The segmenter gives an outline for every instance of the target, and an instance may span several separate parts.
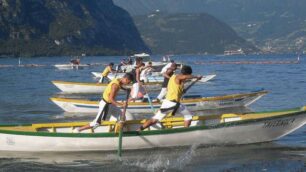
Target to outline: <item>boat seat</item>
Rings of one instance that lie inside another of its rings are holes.
[[[223,114],[221,117],[221,121],[219,122],[223,123],[228,122],[237,121],[241,120],[241,117],[240,116],[236,114],[231,113],[229,114]]]

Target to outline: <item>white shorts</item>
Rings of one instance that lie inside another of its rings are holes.
[[[105,107],[107,104],[104,100],[101,100],[99,104],[99,110],[96,116],[96,117],[90,124],[91,127],[96,127],[100,125],[101,121],[105,119],[106,121],[107,116],[109,116],[109,120],[112,121],[118,121],[122,112],[118,107],[111,104],[108,104],[108,111]],[[107,112],[104,111],[107,110]]]
[[[179,114],[184,116],[184,119],[185,121],[192,120],[192,116],[193,116],[191,112],[187,109],[185,105],[181,104],[180,104],[179,108],[177,110],[175,115],[177,115]],[[161,110],[157,110],[159,111],[153,116],[153,119],[155,119],[159,121],[160,121],[166,117],[169,113],[173,111],[173,109],[165,112],[161,112]],[[174,102],[170,101],[166,99],[165,99],[162,104],[160,108],[160,109],[164,109],[173,107],[177,104]]]

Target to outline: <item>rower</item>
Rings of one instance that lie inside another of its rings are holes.
[[[154,70],[152,66],[152,62],[148,62],[147,66],[145,66],[142,70],[140,74],[140,80],[145,81],[143,82],[148,82],[148,76],[153,72],[151,71],[155,71]]]
[[[115,117],[118,121],[121,113],[121,111],[119,107],[125,108],[125,103],[120,103],[115,100],[116,97],[119,90],[120,89],[126,89],[121,86],[123,86],[128,85],[133,79],[133,75],[129,73],[127,73],[123,76],[124,77],[119,79],[117,78],[113,79],[107,86],[105,90],[102,95],[102,98],[99,104],[99,109],[98,114],[97,114],[95,119],[90,123],[82,127],[78,128],[75,129],[74,132],[80,132],[87,129],[95,128],[101,125],[101,120],[105,121],[107,116],[107,115],[111,115],[110,120],[113,121]],[[126,119],[131,121],[132,117],[129,113],[126,118]]]
[[[198,80],[202,78],[202,76],[193,76],[192,73],[192,68],[189,66],[183,66],[181,70],[181,74],[176,75],[172,75],[167,86],[168,90],[166,97],[157,113],[149,120],[144,123],[138,130],[139,131],[143,130],[155,124],[165,118],[168,113],[172,113],[173,116],[177,113],[184,115],[184,125],[185,127],[189,127],[191,123],[192,118],[192,114],[191,113],[186,107],[186,106],[180,103],[180,100],[183,94],[186,90],[184,90],[184,83],[188,80],[196,78]]]
[[[169,80],[174,73],[177,68],[177,67],[176,63],[171,63],[170,69],[169,67],[165,73],[163,73],[164,79],[162,84],[162,88],[160,93],[159,94],[156,99],[157,102],[161,102],[159,101],[163,100],[167,93],[167,87]]]
[[[130,96],[132,96],[129,99],[129,101],[133,101],[134,102],[138,100],[141,100],[139,101],[144,102],[144,100],[147,95],[146,96],[146,91],[143,85],[140,85],[138,84],[140,83],[135,82],[137,83],[134,83],[132,87]],[[144,83],[143,82],[141,79],[142,84]]]
[[[166,72],[168,68],[170,68],[173,63],[175,63],[174,60],[171,60],[169,64],[168,62],[162,69],[160,73],[162,74]]]
[[[108,78],[108,74],[111,73],[115,72],[116,70],[113,69],[114,63],[110,62],[112,63],[109,63],[109,64],[104,70],[101,75],[101,80],[100,78],[99,83],[102,83],[112,81]]]
[[[138,63],[136,67],[133,69],[131,73],[134,75],[134,81],[132,82],[136,83],[136,82],[140,84],[141,85],[142,84],[140,79],[140,75],[142,70],[145,66],[145,64],[143,63]]]

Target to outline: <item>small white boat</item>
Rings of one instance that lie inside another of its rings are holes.
[[[188,146],[196,144],[199,145],[224,145],[245,144],[265,142],[277,140],[291,133],[306,124],[306,107],[298,108],[281,111],[240,114],[229,114],[205,116],[194,116],[190,128],[184,128],[184,119],[181,117],[173,117],[167,118],[161,121],[161,125],[155,125],[144,131],[138,132],[134,131],[146,120],[136,120],[126,121],[123,129],[122,146],[122,150],[133,150],[162,147]],[[94,129],[85,130],[81,133],[71,133],[75,128],[87,124],[87,122],[53,123],[14,125],[5,124],[0,126],[0,141],[1,145],[0,150],[7,151],[22,151],[41,152],[52,151],[56,152],[63,151],[113,151],[118,149],[118,125],[112,121],[104,121],[101,126]]]
[[[79,69],[84,67],[88,67],[91,65],[87,64],[77,64],[79,65],[71,64],[57,64],[53,66],[56,67],[58,69],[62,70],[75,69]]]
[[[164,77],[159,75],[161,74],[158,72],[154,72],[154,74],[150,76],[148,76],[146,82],[162,82],[164,81]],[[203,83],[208,81],[216,77],[216,75],[214,74],[210,75],[204,75],[202,79],[198,81]],[[123,77],[125,73],[121,73],[117,74],[109,74],[108,76],[111,80],[115,78],[119,78]],[[93,75],[97,77],[101,77],[101,73],[93,72],[92,73]]]
[[[197,96],[183,98],[181,102],[182,103],[187,106],[189,110],[193,111],[206,110],[215,109],[228,108],[241,107],[248,106],[259,99],[263,96],[269,92],[266,91],[260,91],[256,92],[247,93],[239,94],[234,94],[222,96],[206,97]],[[98,101],[83,100],[77,99],[60,98],[52,97],[51,100],[62,109],[67,112],[88,113],[98,113],[99,103]],[[147,102],[130,102],[127,110],[131,113],[152,113],[151,105]],[[157,110],[160,108],[161,104],[159,103],[152,103],[153,108]]]
[[[68,93],[102,93],[106,87],[108,85],[106,84],[100,83],[82,82],[76,82],[58,81],[52,81],[53,84],[63,92]],[[161,88],[161,83],[155,83],[151,82],[153,83],[145,83],[145,87],[146,86],[148,90],[160,90]]]
[[[162,68],[166,63],[164,62],[156,62],[152,61],[150,55],[145,53],[140,53],[142,54],[134,54],[133,56],[129,57],[133,59],[134,63],[130,65],[125,65],[121,66],[121,70],[126,72],[130,72],[135,68],[136,64],[136,58],[142,58],[142,62],[146,64],[147,66],[148,62],[152,62],[152,66],[156,71],[160,71]]]
[[[145,79],[147,79],[146,81],[147,83],[156,82],[161,82],[161,84],[164,80],[164,77],[162,76],[149,76]],[[217,76],[215,75],[205,75],[207,76],[203,76],[201,80],[198,81],[203,83],[208,81],[214,78],[215,77]],[[114,76],[110,75],[112,76],[108,76],[111,80],[114,79]],[[118,78],[117,76],[116,78]]]

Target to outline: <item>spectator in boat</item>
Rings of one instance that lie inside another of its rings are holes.
[[[117,71],[121,71],[121,67],[127,65],[128,63],[127,64],[126,59],[122,59],[120,63],[121,64],[118,64],[116,69]]]
[[[148,76],[151,75],[152,71],[154,71],[153,67],[152,66],[152,62],[148,62],[147,66],[145,66],[142,70],[140,74],[140,80],[143,80],[144,82],[148,82]]]
[[[169,67],[165,73],[163,73],[163,75],[164,79],[162,84],[162,88],[161,91],[157,97],[156,101],[159,102],[162,100],[163,100],[167,93],[167,88],[169,80],[173,74],[174,74],[176,69],[177,69],[177,67],[176,63],[171,63],[170,69]]]
[[[138,57],[134,60],[136,61],[136,66],[142,63],[143,63],[143,58],[142,57]]]
[[[104,70],[101,75],[101,79],[98,81],[101,83],[103,83],[111,81],[108,77],[109,73],[114,73],[116,70],[113,69],[114,63],[110,62],[112,63],[109,63],[109,64]]]
[[[184,90],[184,83],[188,80],[196,78],[198,80],[202,78],[202,76],[193,76],[192,73],[192,68],[189,66],[183,66],[181,70],[181,74],[173,75],[171,77],[168,83],[167,87],[168,91],[166,95],[166,97],[157,113],[149,120],[144,123],[138,130],[139,131],[143,130],[159,122],[167,116],[167,114],[171,113],[173,115],[180,114],[184,116],[184,125],[185,127],[189,127],[191,123],[192,117],[192,116],[191,112],[187,109],[185,105],[179,103],[182,96],[186,90]]]
[[[80,63],[80,59],[78,58],[74,59],[71,59],[70,62],[72,65],[79,65]]]
[[[127,63],[128,65],[132,65],[133,63],[133,61],[131,57],[129,57]]]
[[[125,103],[120,103],[115,100],[118,92],[120,89],[124,89],[123,86],[130,84],[133,79],[133,75],[129,73],[127,73],[122,77],[124,78],[116,78],[111,81],[107,86],[102,95],[102,98],[99,104],[99,110],[97,115],[95,119],[90,123],[82,127],[78,128],[77,128],[72,132],[80,132],[87,129],[95,128],[101,125],[101,121],[105,121],[107,117],[107,115],[111,115],[110,120],[110,121],[119,120],[119,118],[122,112],[121,111],[119,107],[125,108]],[[127,120],[131,120],[132,116],[128,113],[127,112],[126,117]]]

